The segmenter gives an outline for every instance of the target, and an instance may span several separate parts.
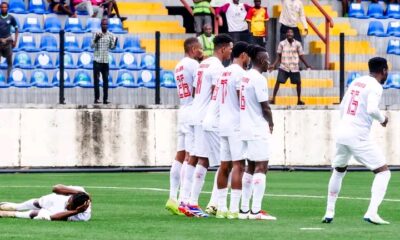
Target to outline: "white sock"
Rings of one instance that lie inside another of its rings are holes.
[[[23,212],[15,212],[15,217],[18,218],[22,218],[29,219],[31,218],[30,215],[32,211],[25,211]]]
[[[389,171],[383,171],[385,172],[380,172],[376,174],[372,185],[371,192],[371,198],[368,210],[366,215],[368,216],[372,216],[377,214],[378,213],[378,209],[385,196],[388,184],[391,177],[391,172]]]
[[[186,170],[187,166],[187,161],[184,161],[181,168],[180,175],[180,180],[179,201],[180,203],[181,197],[181,193],[182,195],[184,183]]]
[[[253,213],[257,213],[261,210],[261,206],[265,191],[266,185],[266,175],[262,173],[255,173],[253,177],[253,192],[252,207],[252,211]]]
[[[170,172],[170,191],[169,198],[173,200],[177,201],[178,190],[180,182],[180,176],[182,165],[183,164],[176,160],[174,160],[171,167]]]
[[[39,208],[37,208],[34,204],[35,201],[37,201],[37,199],[31,199],[22,203],[16,204],[15,205],[15,210],[18,211],[35,210],[39,210]]]
[[[242,187],[241,206],[241,210],[245,212],[247,212],[249,211],[250,199],[251,198],[253,182],[252,183],[253,175],[244,172],[242,179]]]
[[[195,169],[195,167],[191,165],[188,164],[186,167],[183,189],[183,190],[180,194],[180,202],[182,202],[186,204],[189,202],[190,195],[191,193],[191,189],[193,181],[193,176]]]
[[[227,206],[227,201],[228,189],[226,188],[222,189],[218,189],[218,211],[226,212],[228,211]]]
[[[214,179],[213,187],[210,200],[207,206],[213,206],[218,207],[218,193],[217,178],[219,170],[219,167],[215,174]]]
[[[228,189],[231,188],[232,173],[232,170],[231,170],[228,176],[228,180],[227,187]]]
[[[193,182],[191,190],[190,199],[189,203],[192,205],[198,205],[198,199],[204,184],[207,171],[207,169],[201,165],[198,164],[196,167],[193,178]]]
[[[326,213],[327,217],[334,217],[335,207],[335,205],[341,189],[343,179],[346,173],[347,172],[338,172],[338,171],[334,169],[331,176],[328,187],[327,206]]]
[[[230,207],[229,208],[231,213],[235,213],[239,212],[239,204],[242,191],[243,190],[237,189],[231,189],[230,203]]]

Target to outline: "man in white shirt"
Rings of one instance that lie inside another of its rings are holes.
[[[220,110],[219,128],[220,142],[221,147],[220,152],[221,165],[218,171],[217,183],[218,185],[218,210],[216,214],[216,218],[220,218],[237,219],[239,212],[239,205],[241,193],[242,177],[245,166],[245,162],[243,158],[242,147],[242,142],[240,139],[240,120],[239,93],[241,80],[247,68],[250,63],[250,59],[247,52],[249,45],[245,42],[237,42],[232,49],[233,63],[225,69],[218,81],[216,88],[218,88],[218,102]],[[232,172],[230,205],[229,212],[227,207],[228,179],[232,168]]]
[[[292,29],[294,33],[294,37],[297,41],[302,42],[302,40],[298,26],[297,26],[300,21],[304,28],[305,34],[308,35],[308,25],[307,23],[303,4],[301,0],[281,0],[282,6],[282,11],[280,15],[279,22],[281,23],[280,34],[280,41],[282,41],[286,38],[286,34],[288,29]]]
[[[91,199],[89,195],[83,187],[75,186],[66,186],[59,184],[53,187],[52,192],[54,193],[43,196],[37,199],[33,199],[20,203],[4,202],[0,203],[0,217],[5,217],[22,218],[40,220],[63,221],[88,221],[91,217]]]
[[[243,219],[276,220],[276,218],[263,211],[261,206],[266,186],[266,173],[268,169],[268,161],[270,157],[272,132],[274,124],[271,109],[268,103],[268,90],[266,80],[262,73],[268,71],[268,54],[264,48],[260,47],[256,47],[250,51],[250,56],[252,60],[253,68],[246,73],[242,78],[240,89],[240,136],[243,142],[243,150],[248,160],[248,168],[243,177],[242,201],[241,208],[238,218]],[[252,206],[250,211],[249,202],[252,195]]]
[[[193,82],[196,71],[199,65],[199,61],[202,57],[202,47],[197,38],[192,37],[185,40],[184,45],[185,56],[177,65],[175,69],[175,78],[178,94],[180,101],[180,108],[178,112],[178,120],[177,127],[178,131],[177,146],[177,151],[175,159],[171,165],[170,176],[170,192],[169,199],[166,204],[166,209],[170,211],[172,214],[181,215],[178,209],[179,206],[178,201],[178,189],[180,185],[183,190],[183,175],[186,169],[187,161],[190,155],[194,157],[193,148],[193,126],[188,125],[190,124],[191,107],[193,99]]]
[[[378,208],[384,198],[391,174],[383,154],[369,137],[371,127],[373,120],[377,120],[385,128],[388,122],[388,117],[383,115],[379,109],[379,105],[383,89],[381,85],[385,83],[388,73],[388,67],[386,59],[378,57],[374,57],[368,61],[370,75],[357,78],[350,85],[340,105],[340,114],[341,118],[336,135],[336,154],[333,160],[332,167],[334,168],[329,182],[327,206],[326,213],[322,220],[323,223],[329,223],[333,221],[336,201],[340,192],[342,181],[345,175],[349,159],[353,156],[355,160],[362,164],[371,170],[375,175],[371,190],[371,197],[368,209],[364,216],[364,220],[376,224],[390,224],[378,215]]]
[[[208,215],[204,213],[198,205],[198,199],[203,186],[208,167],[219,165],[220,161],[213,150],[216,148],[215,144],[219,145],[219,142],[209,142],[217,139],[213,138],[207,140],[205,130],[212,131],[217,131],[219,122],[218,118],[219,110],[210,105],[213,91],[218,79],[224,68],[221,62],[230,59],[233,44],[230,36],[225,34],[220,34],[214,38],[214,55],[201,62],[197,71],[194,84],[195,92],[195,96],[192,107],[192,113],[194,128],[194,155],[199,158],[195,162],[190,159],[186,169],[183,194],[185,199],[190,193],[190,198],[188,202],[181,203],[180,210],[188,216],[207,217]],[[203,129],[203,121],[206,117],[206,115],[210,115],[209,125],[207,129]],[[188,184],[193,182],[189,193]],[[190,176],[194,176],[193,180]]]

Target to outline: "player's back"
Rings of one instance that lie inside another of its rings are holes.
[[[175,68],[175,78],[178,94],[178,96],[180,100],[180,104],[181,106],[185,106],[191,104],[193,100],[192,95],[194,77],[199,64],[196,60],[188,57],[186,57],[179,61],[176,67]]]

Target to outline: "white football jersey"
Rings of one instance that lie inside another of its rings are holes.
[[[374,118],[380,122],[385,121],[385,116],[379,111],[379,105],[383,89],[376,79],[370,76],[363,76],[356,79],[350,84],[340,105],[340,112],[341,118],[337,132],[336,138],[338,143],[350,145],[356,140],[367,140],[369,137],[370,129]]]
[[[219,79],[217,84],[220,94],[219,100],[220,112],[220,119],[219,124],[220,132],[220,136],[232,136],[235,131],[239,131],[240,125],[240,115],[239,98],[237,92],[240,88],[241,81],[243,76],[246,72],[242,67],[237,64],[232,64],[226,68]]]
[[[191,121],[189,121],[190,115],[190,107],[192,104],[193,99],[192,94],[194,77],[199,64],[196,60],[188,57],[185,57],[178,63],[175,69],[175,79],[179,98],[180,102],[180,109],[178,112],[178,123],[187,123]]]
[[[194,83],[195,91],[195,97],[193,101],[192,107],[193,125],[202,125],[203,120],[206,115],[209,104],[211,100],[212,94],[212,85],[216,85],[218,79],[224,69],[224,67],[219,59],[215,57],[210,57],[201,62],[197,70]]]
[[[269,128],[268,122],[263,116],[262,108],[260,103],[268,101],[268,92],[267,83],[265,77],[257,71],[252,69],[247,72],[243,76],[241,81],[240,94],[240,135],[242,140],[255,140],[264,139],[268,138],[271,134]]]

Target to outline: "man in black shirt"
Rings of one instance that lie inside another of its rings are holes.
[[[0,57],[2,57],[6,58],[7,66],[8,64],[7,73],[7,80],[12,70],[12,49],[17,45],[18,33],[18,26],[16,20],[13,16],[8,14],[8,3],[6,2],[2,2],[0,6],[1,10],[0,23]],[[14,40],[12,39],[11,32],[11,26],[13,26],[15,30],[15,36]]]

